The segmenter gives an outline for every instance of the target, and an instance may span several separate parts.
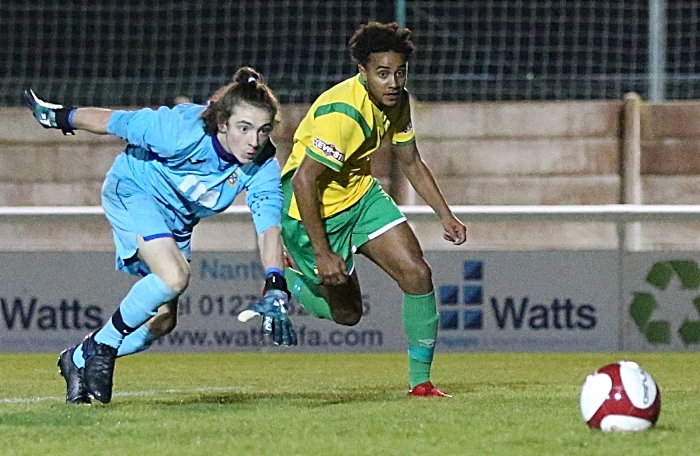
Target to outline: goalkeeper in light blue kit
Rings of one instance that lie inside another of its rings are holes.
[[[247,204],[251,210],[266,276],[264,297],[239,315],[241,322],[262,314],[263,333],[271,335],[275,344],[296,345],[297,337],[286,312],[289,292],[284,277],[283,248],[280,232],[282,197],[280,187],[280,168],[269,135],[279,119],[279,102],[255,70],[244,66],[236,72],[233,82],[220,88],[211,98],[207,106],[188,104],[135,111],[66,107],[41,101],[30,89],[24,92],[24,100],[43,127],[61,129],[66,135],[78,130],[119,136],[128,143],[107,174],[102,191],[102,204],[115,236],[117,269],[141,276],[104,326],[86,337],[83,342],[62,352],[57,363],[67,385],[66,401],[70,403],[90,403],[92,397],[106,404],[111,400],[115,358],[145,350],[156,339],[172,331],[176,323],[178,297],[185,291],[190,280],[190,241],[193,229],[200,219],[217,214],[228,208],[238,194],[245,190]]]

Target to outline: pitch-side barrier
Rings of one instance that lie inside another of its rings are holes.
[[[499,222],[531,220],[623,222],[648,221],[700,221],[700,205],[648,205],[626,204],[612,204],[608,205],[499,205],[495,206],[475,205],[464,205],[450,206],[454,213],[459,216],[468,216],[472,221]],[[17,217],[36,218],[45,217],[87,217],[104,215],[103,209],[98,206],[4,206],[0,208],[0,218]],[[399,206],[411,221],[435,217],[433,210],[426,206]],[[239,217],[251,213],[246,206],[232,206],[220,215],[227,217]]]
[[[553,222],[557,227],[544,234],[558,234],[567,222],[587,228],[575,234],[601,233],[590,226],[602,221],[609,239],[602,248],[550,247],[525,241],[525,248],[476,249],[472,238],[465,249],[443,242],[439,220],[427,206],[400,207],[421,237],[439,239],[424,254],[433,271],[439,319],[438,348],[448,351],[617,351],[700,350],[700,249],[637,248],[648,224],[700,222],[700,205],[627,205],[569,206],[453,206],[452,211],[478,234],[481,224],[512,223],[507,229],[518,233],[542,222]],[[101,207],[1,207],[0,212],[0,351],[57,351],[104,323],[132,284],[130,277],[114,272],[111,234]],[[159,341],[153,349],[165,351],[246,351],[264,348],[257,327],[238,323],[234,316],[252,300],[258,299],[264,271],[258,257],[254,232],[247,207],[234,206],[222,214],[202,221],[200,234],[206,241],[197,247],[193,236],[192,282],[180,301],[178,330]],[[402,293],[395,283],[361,255],[355,260],[362,285],[364,315],[359,325],[348,329],[311,317],[295,304],[290,310],[300,333],[300,351],[405,351],[405,337],[401,322]],[[661,237],[672,233],[661,228]],[[248,249],[228,248],[234,244]]]
[[[480,205],[468,205],[450,206],[454,213],[465,222],[476,223],[551,222],[569,222],[588,223],[593,222],[614,223],[617,228],[617,244],[619,249],[637,250],[639,243],[639,227],[634,225],[638,222],[667,222],[671,223],[700,222],[700,205],[651,205],[629,204],[612,204],[608,205],[507,205],[492,206]],[[103,209],[98,206],[33,206],[29,207],[0,207],[0,223],[22,223],[43,222],[80,223],[100,221],[104,219]],[[228,221],[240,223],[250,223],[250,210],[245,206],[232,206],[218,216],[205,219],[201,223],[205,225],[213,222],[220,223]],[[399,206],[410,222],[439,222],[431,209],[427,206]]]

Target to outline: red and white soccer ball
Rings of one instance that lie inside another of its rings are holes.
[[[619,363],[606,365],[587,377],[583,385],[580,398],[580,407],[583,418],[590,427],[607,432],[612,431],[632,432],[645,430],[655,424],[659,416],[661,404],[659,388],[650,374],[641,368],[637,363],[629,361],[620,361]]]

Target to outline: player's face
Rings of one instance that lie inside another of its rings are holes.
[[[225,150],[243,164],[250,163],[263,148],[269,140],[272,129],[272,116],[267,110],[250,105],[246,103],[242,103],[236,106],[227,123],[219,125],[219,130],[217,137]]]
[[[379,53],[372,53],[366,65],[359,65],[360,74],[366,82],[366,87],[371,101],[380,109],[389,108],[397,105],[401,99],[407,78],[407,63],[402,54],[392,51]]]

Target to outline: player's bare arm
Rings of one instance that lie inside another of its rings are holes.
[[[284,270],[283,250],[283,245],[281,235],[281,228],[277,226],[271,226],[264,231],[258,238],[258,245],[260,252],[262,265],[265,269],[276,268],[280,270]]]
[[[76,108],[73,113],[71,119],[73,126],[77,129],[87,131],[96,134],[107,134],[107,124],[114,111],[110,109],[91,107],[85,107],[83,108]]]
[[[315,257],[318,277],[322,284],[335,286],[347,283],[348,273],[346,265],[342,257],[332,251],[325,233],[324,225],[321,217],[321,213],[317,182],[320,176],[329,169],[326,166],[307,156],[302,161],[292,179],[294,191],[301,218],[312,245]]]
[[[435,212],[442,221],[444,232],[444,238],[456,245],[460,245],[466,241],[466,228],[454,215],[447,204],[442,193],[439,188],[432,173],[421,157],[415,142],[404,146],[392,146],[392,151],[396,156],[401,169],[415,190]]]

